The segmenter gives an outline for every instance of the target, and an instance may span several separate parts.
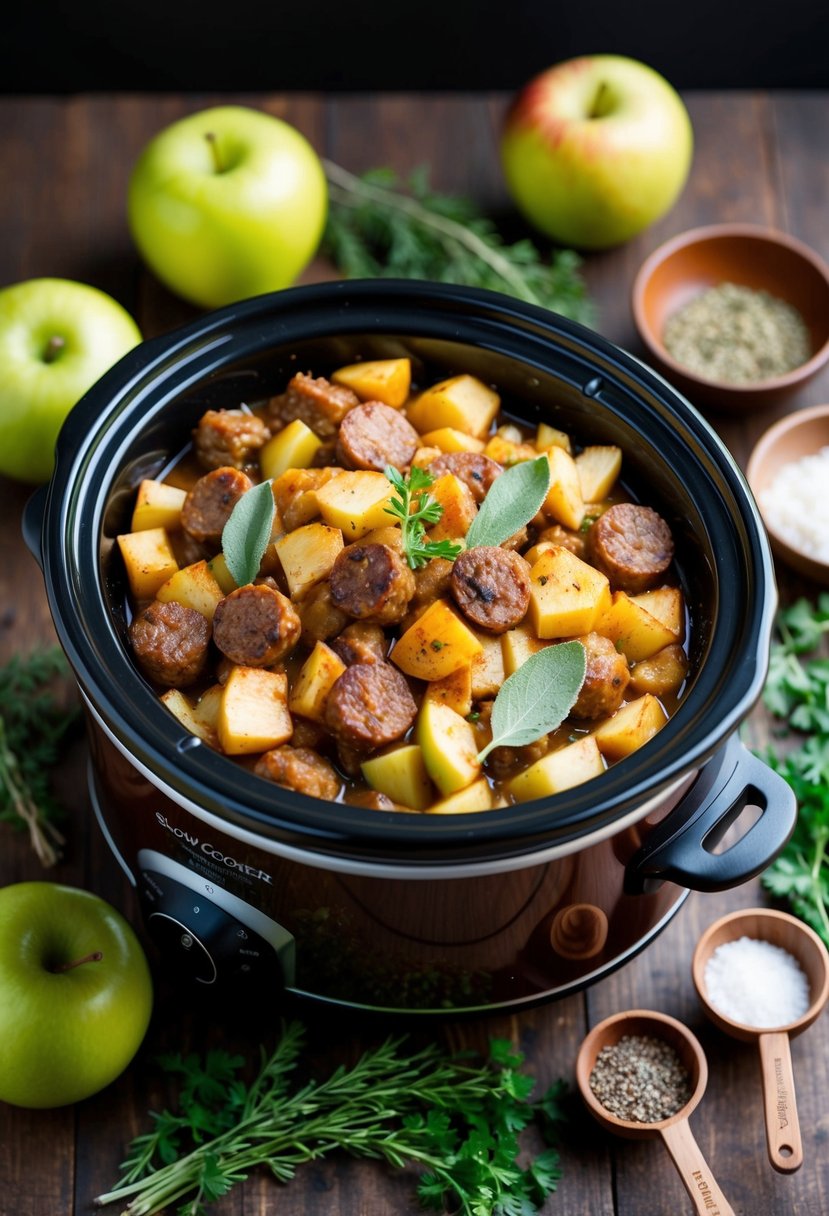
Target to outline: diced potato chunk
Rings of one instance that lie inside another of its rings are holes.
[[[598,502],[607,497],[620,474],[622,462],[622,450],[614,445],[594,445],[586,447],[576,456],[575,461],[579,477],[582,497],[585,503]]]
[[[429,539],[435,541],[443,539],[454,540],[465,537],[478,509],[471,491],[468,486],[453,474],[448,473],[437,478],[429,488],[428,495],[442,505],[443,512],[438,522],[430,527],[428,531]]]
[[[509,790],[516,801],[523,802],[546,797],[576,786],[603,773],[606,767],[594,736],[588,735],[549,753],[512,779],[509,784]]]
[[[426,809],[433,799],[434,791],[424,763],[420,746],[412,744],[402,746],[371,758],[361,765],[363,776],[372,788],[384,793],[398,805],[418,810]]]
[[[539,541],[522,555],[531,567],[535,564],[543,553],[555,547],[555,542],[549,541]]]
[[[429,814],[450,814],[473,813],[491,810],[493,806],[493,793],[486,778],[481,778],[465,788],[433,804],[429,809]]]
[[[304,525],[320,514],[316,491],[340,473],[335,467],[321,468],[289,469],[272,482],[277,515],[283,520],[290,511],[290,522],[292,527]]]
[[[185,729],[202,740],[209,745],[215,748],[218,742],[216,728],[212,726],[201,716],[196,714],[188,698],[179,689],[169,689],[160,696],[161,701],[174,715]]]
[[[165,528],[152,528],[117,536],[118,544],[124,562],[132,596],[137,600],[153,598],[159,587],[177,571],[178,565]]]
[[[566,527],[576,530],[581,526],[585,511],[578,471],[574,460],[563,448],[555,445],[548,449],[546,454],[550,465],[550,488],[542,508],[545,513]]]
[[[629,597],[633,601],[658,620],[673,633],[676,641],[681,642],[685,635],[685,613],[684,600],[681,590],[675,587],[664,587]]]
[[[535,446],[538,452],[545,452],[553,446],[561,447],[570,455],[572,451],[570,438],[567,433],[545,423],[540,423],[537,428]]]
[[[527,625],[521,625],[501,635],[501,644],[503,657],[504,671],[506,676],[513,674],[529,658],[540,650],[551,644],[549,641],[539,639]]]
[[[465,718],[472,710],[472,669],[470,665],[460,668],[446,677],[429,683],[425,694],[426,698],[448,706]]]
[[[638,694],[650,693],[659,698],[677,691],[687,676],[688,668],[687,656],[680,644],[672,644],[659,651],[650,658],[635,664],[631,673],[630,690]]]
[[[287,741],[292,733],[293,727],[287,703],[287,675],[260,668],[237,667],[233,668],[223,689],[217,725],[220,746],[227,755],[238,755],[262,752]]]
[[[144,479],[139,486],[131,522],[131,531],[135,532],[157,528],[175,530],[180,527],[182,507],[187,494],[183,489],[151,479]]]
[[[223,552],[218,554],[207,562],[208,568],[224,594],[227,595],[237,588],[237,585],[229,571],[224,553]]]
[[[347,668],[340,657],[323,642],[318,641],[297,675],[290,693],[288,705],[291,712],[300,714],[313,721],[323,722],[326,702],[333,685]]]
[[[677,640],[676,634],[623,591],[613,592],[611,608],[596,623],[596,630],[613,641],[619,651],[624,654],[630,664],[649,658],[664,647]]]
[[[481,643],[475,635],[453,611],[445,600],[439,599],[434,601],[398,640],[391,653],[391,660],[407,675],[428,681],[440,679],[451,674],[459,668],[469,665],[482,648]]]
[[[591,632],[597,620],[605,615],[612,603],[608,579],[600,572],[562,546],[555,546],[542,554],[531,570],[531,585],[529,615],[535,634],[540,638],[557,638],[572,637]]]
[[[505,673],[501,637],[474,630],[474,635],[482,648],[473,658],[471,664],[471,693],[473,701],[496,696],[505,679]]]
[[[646,694],[636,700],[624,705],[609,719],[592,733],[599,749],[609,762],[616,761],[632,753],[654,736],[667,720],[667,715],[658,699],[650,694]]]
[[[412,425],[422,433],[445,427],[451,427],[481,439],[485,437],[500,405],[499,395],[474,376],[463,374],[445,380],[427,389],[408,407],[407,416]]]
[[[416,724],[416,736],[427,772],[443,795],[447,796],[468,785],[477,778],[481,770],[476,736],[471,724],[448,706],[427,698],[422,703]]]
[[[163,602],[176,601],[185,606],[196,610],[208,620],[212,621],[217,605],[225,596],[207,561],[201,560],[177,571],[157,589],[156,598]]]
[[[218,683],[211,686],[201,695],[192,708],[193,716],[207,729],[212,731],[214,738],[218,743],[217,736],[218,720],[223,692],[223,685]]]
[[[402,406],[408,398],[411,379],[411,363],[408,357],[360,362],[342,367],[333,372],[331,378],[333,382],[348,387],[363,401],[378,401],[394,408]]]
[[[288,470],[310,467],[322,441],[302,420],[296,419],[288,424],[279,432],[266,442],[259,454],[260,468],[265,479],[276,479]]]
[[[443,427],[422,435],[422,443],[426,446],[436,447],[443,453],[469,452],[478,453],[483,451],[485,446],[483,441],[452,427]]]
[[[351,471],[338,474],[315,492],[316,501],[321,515],[329,526],[341,529],[347,542],[359,539],[374,529],[388,525],[393,518],[386,510],[394,494],[393,488],[383,473],[371,471]]]
[[[320,523],[311,523],[288,533],[275,542],[274,546],[286,578],[291,598],[301,599],[313,585],[327,577],[344,545],[342,532],[337,528]]]
[[[506,466],[537,458],[538,453],[533,445],[511,441],[498,433],[490,438],[483,450],[484,455]]]

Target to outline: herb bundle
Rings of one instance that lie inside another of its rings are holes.
[[[829,630],[829,594],[823,593],[814,604],[804,598],[778,613],[777,624],[779,639],[773,646],[763,700],[769,711],[803,736],[802,742],[780,755],[769,745],[762,758],[791,785],[798,802],[798,819],[792,838],[762,877],[763,884],[773,894],[788,900],[794,912],[818,932],[829,946],[829,659],[817,653],[824,634]]]
[[[460,284],[496,290],[589,324],[594,314],[579,272],[580,258],[570,250],[555,250],[547,265],[530,239],[506,245],[490,220],[478,214],[469,200],[430,191],[426,170],[415,171],[402,189],[395,173],[385,169],[375,169],[359,177],[326,160],[324,166],[329,185],[330,210],[321,248],[345,278],[396,277]]]
[[[0,671],[0,821],[26,827],[33,847],[43,866],[51,866],[58,860],[64,839],[55,822],[61,818],[61,808],[51,789],[51,772],[67,736],[78,720],[79,711],[76,705],[67,707],[54,688],[55,682],[68,674],[68,665],[60,648],[56,646],[34,651],[26,657],[14,656]]]
[[[301,1025],[295,1021],[286,1026],[278,1045],[249,1086],[240,1077],[243,1059],[215,1050],[205,1057],[170,1055],[160,1061],[166,1072],[181,1076],[180,1113],[153,1113],[154,1129],[133,1141],[117,1187],[96,1199],[98,1205],[127,1201],[128,1216],[150,1216],[175,1203],[180,1213],[197,1216],[260,1165],[268,1168],[277,1181],[288,1182],[301,1164],[339,1149],[357,1157],[383,1159],[397,1169],[412,1164],[422,1171],[417,1189],[421,1206],[470,1216],[525,1215],[538,1211],[560,1178],[558,1152],[552,1147],[519,1166],[519,1134],[535,1119],[549,1136],[562,1119],[560,1081],[535,1103],[529,1101],[535,1080],[519,1071],[524,1059],[505,1039],[490,1042],[490,1059],[478,1064],[446,1057],[435,1046],[407,1055],[398,1038],[366,1051],[353,1067],[338,1066],[326,1079],[293,1085],[304,1035]]]

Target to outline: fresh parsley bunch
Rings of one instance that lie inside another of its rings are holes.
[[[822,593],[814,604],[804,597],[777,614],[778,641],[773,645],[763,700],[770,712],[786,723],[786,729],[801,733],[802,741],[781,755],[769,746],[762,758],[791,785],[798,802],[798,820],[791,840],[763,876],[763,883],[772,894],[787,899],[795,913],[812,926],[829,945],[829,659],[816,652],[829,628],[829,594]]]
[[[366,1051],[351,1069],[340,1065],[325,1079],[296,1084],[294,1078],[304,1041],[303,1027],[295,1021],[287,1025],[272,1056],[263,1056],[260,1071],[250,1085],[241,1080],[242,1057],[212,1050],[205,1057],[173,1055],[160,1059],[165,1071],[181,1078],[179,1112],[153,1113],[154,1128],[133,1141],[118,1186],[95,1201],[99,1205],[126,1201],[129,1216],[150,1216],[177,1202],[179,1213],[196,1216],[258,1167],[265,1166],[279,1182],[288,1182],[299,1165],[339,1149],[358,1157],[381,1158],[397,1169],[412,1164],[422,1170],[417,1192],[422,1206],[472,1216],[529,1216],[540,1208],[560,1177],[559,1156],[552,1147],[519,1165],[520,1133],[535,1119],[552,1138],[563,1117],[560,1103],[563,1087],[560,1081],[535,1103],[529,1102],[535,1079],[520,1071],[524,1059],[506,1040],[492,1040],[489,1059],[478,1063],[444,1056],[436,1046],[408,1054],[399,1038]]]

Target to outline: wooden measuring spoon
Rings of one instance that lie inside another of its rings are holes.
[[[645,1010],[633,1010],[613,1015],[600,1023],[584,1038],[576,1062],[576,1077],[583,1099],[594,1118],[607,1130],[627,1139],[662,1138],[699,1216],[735,1216],[734,1211],[723,1196],[708,1167],[690,1129],[688,1118],[701,1099],[707,1083],[708,1069],[703,1049],[691,1031],[680,1022],[666,1014]],[[641,1123],[618,1118],[601,1104],[590,1087],[590,1077],[600,1052],[604,1047],[613,1046],[628,1035],[660,1039],[675,1050],[688,1074],[691,1087],[691,1097],[681,1109],[669,1118],[653,1123]]]
[[[739,911],[725,916],[709,926],[697,944],[692,961],[693,982],[706,1013],[713,1023],[732,1037],[759,1044],[768,1155],[772,1166],[779,1172],[792,1173],[801,1167],[803,1156],[789,1040],[811,1025],[821,1013],[829,997],[829,955],[818,935],[801,921],[786,913],[761,908]],[[786,950],[798,961],[808,980],[810,1004],[806,1012],[797,1020],[782,1026],[757,1028],[737,1022],[720,1012],[709,1000],[704,979],[707,962],[717,947],[742,937],[767,941]]]

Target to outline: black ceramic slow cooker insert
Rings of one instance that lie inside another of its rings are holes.
[[[744,749],[734,733],[760,694],[766,670],[775,597],[771,557],[755,505],[735,463],[706,421],[657,374],[582,326],[495,293],[424,283],[369,280],[291,289],[228,307],[131,351],[77,404],[60,434],[54,478],[27,508],[26,536],[43,567],[53,618],[89,709],[92,801],[111,846],[139,890],[148,926],[164,955],[201,984],[260,982],[328,1001],[381,1009],[484,1009],[546,999],[595,980],[642,948],[678,909],[689,888],[722,889],[757,874],[783,846],[795,822],[789,787]],[[134,665],[126,643],[124,578],[114,538],[128,527],[135,487],[142,478],[159,475],[181,451],[205,408],[237,407],[280,391],[297,370],[325,374],[345,362],[409,355],[416,383],[466,371],[497,387],[506,408],[528,424],[546,421],[586,443],[617,443],[624,452],[623,478],[671,523],[690,620],[691,676],[678,711],[648,744],[597,779],[551,798],[494,811],[433,817],[322,802],[264,781],[203,745],[173,719]],[[760,818],[730,849],[714,853],[713,844],[748,803],[761,808]]]

